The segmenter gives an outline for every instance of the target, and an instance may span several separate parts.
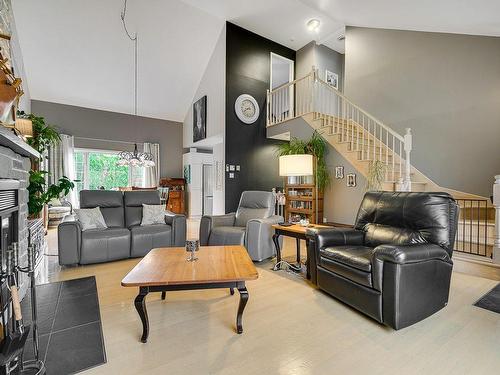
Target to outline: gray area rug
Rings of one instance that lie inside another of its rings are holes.
[[[491,290],[477,301],[474,305],[481,308],[492,311],[500,314],[500,283]]]

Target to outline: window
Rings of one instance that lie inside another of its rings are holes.
[[[117,166],[117,163],[119,159],[118,152],[114,151],[81,149],[76,149],[74,154],[75,164],[76,179],[80,181],[76,183],[77,193],[84,189],[89,189],[93,190],[103,188],[106,190],[116,190],[121,187],[139,186],[143,186],[144,176],[144,167]]]

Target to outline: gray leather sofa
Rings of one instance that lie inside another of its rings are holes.
[[[216,216],[203,216],[200,225],[200,244],[213,246],[216,245],[244,245],[253,261],[260,261],[269,258],[275,255],[275,249],[272,239],[273,229],[270,225],[283,222],[283,217],[274,214],[275,200],[273,193],[262,191],[246,191],[242,193],[237,211],[229,214]]]
[[[99,263],[134,257],[140,257],[145,255],[152,249],[158,247],[184,246],[186,237],[186,219],[184,215],[166,215],[165,224],[141,226],[142,216],[142,204],[160,204],[160,198],[157,191],[128,191],[124,192],[97,190],[82,190],[80,194],[80,208],[92,208],[99,207],[106,223],[108,229],[93,229],[82,231],[80,223],[76,219],[74,215],[67,216],[58,228],[59,265],[86,264]]]

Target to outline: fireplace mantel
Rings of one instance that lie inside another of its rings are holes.
[[[32,157],[39,158],[39,153],[25,142],[14,134],[11,130],[0,126],[0,145],[9,148],[16,153],[22,156],[27,157]]]

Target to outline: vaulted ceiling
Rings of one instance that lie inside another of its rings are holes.
[[[500,0],[418,0],[181,0],[128,0],[127,26],[132,33],[138,32],[138,115],[179,121],[183,120],[225,21],[225,19],[294,49],[299,49],[313,39],[343,53],[343,42],[338,40],[346,25],[385,28],[500,36]],[[120,18],[124,0],[12,0],[15,18],[31,95],[35,99],[126,113],[134,113],[134,46],[124,33]],[[317,34],[306,29],[305,23],[312,18],[321,19],[321,26]]]

